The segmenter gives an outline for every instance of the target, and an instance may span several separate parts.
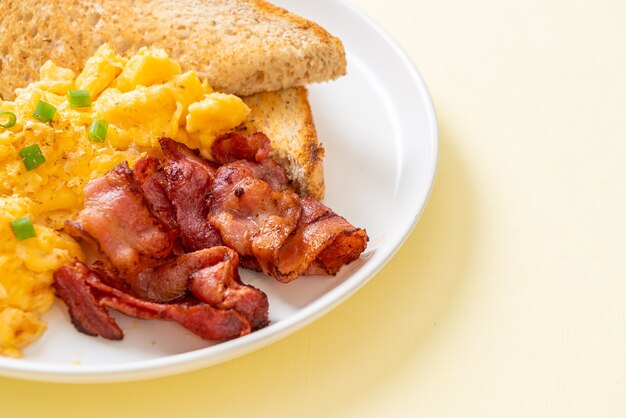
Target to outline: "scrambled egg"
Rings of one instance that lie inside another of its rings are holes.
[[[85,64],[83,71],[79,75],[48,60],[40,69],[40,80],[16,91],[15,101],[0,101],[0,111],[15,114],[15,124],[7,128],[0,127],[0,258],[0,354],[19,357],[20,349],[40,336],[46,327],[40,315],[48,310],[54,298],[51,286],[53,272],[73,257],[84,258],[80,246],[62,231],[63,224],[71,215],[82,208],[84,186],[88,181],[104,174],[122,161],[128,161],[131,166],[146,153],[159,155],[158,138],[165,135],[200,151],[210,159],[210,147],[216,136],[241,124],[248,117],[250,110],[239,97],[215,92],[192,71],[182,73],[180,66],[159,49],[143,49],[129,59],[121,56],[104,44]],[[45,161],[29,171],[19,151],[36,143]],[[31,219],[35,232],[35,237],[19,240],[10,223],[27,216]],[[92,103],[85,107],[72,107],[67,94],[69,90],[86,90]],[[53,105],[57,112],[49,122],[43,122],[32,115],[40,101]],[[104,142],[95,142],[89,138],[90,126],[96,119],[108,122]],[[0,124],[5,122],[0,113]]]

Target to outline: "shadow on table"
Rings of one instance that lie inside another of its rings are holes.
[[[362,311],[349,304],[369,305],[372,314],[358,326],[369,331],[358,333],[360,340],[353,341],[356,360],[351,360],[347,366],[335,364],[346,376],[356,369],[361,377],[361,386],[343,393],[344,399],[339,404],[350,405],[383,385],[383,381],[405,367],[409,361],[419,361],[425,350],[435,346],[438,335],[445,327],[447,319],[454,313],[462,297],[462,291],[474,254],[475,239],[477,231],[476,206],[472,182],[465,163],[454,147],[457,140],[441,125],[438,173],[428,204],[419,222],[406,242],[393,259],[363,291],[369,295],[342,305],[339,309]],[[367,357],[358,355],[358,345],[373,345],[381,347],[378,356],[374,356],[371,350],[367,350]],[[376,300],[376,305],[371,305],[371,300]]]
[[[337,315],[323,319],[319,325],[329,328],[333,341],[326,344],[314,344],[310,351],[323,360],[315,360],[309,378],[322,387],[315,387],[316,394],[327,396],[327,403],[315,406],[317,416],[340,416],[336,408],[362,402],[369,394],[374,395],[377,388],[384,387],[384,380],[395,374],[409,362],[419,361],[425,350],[435,345],[439,334],[445,327],[447,318],[455,312],[473,255],[476,227],[475,199],[470,176],[466,165],[454,147],[457,140],[442,125],[440,135],[440,150],[438,171],[429,202],[419,222],[405,243],[394,257],[378,275],[354,297],[337,308]],[[353,351],[346,355],[346,347],[353,347]],[[341,321],[338,317],[352,319]]]
[[[434,188],[422,218],[404,245],[384,269],[354,296],[323,318],[299,332],[271,346],[233,361],[192,373],[151,381],[101,385],[71,385],[36,383],[0,378],[0,401],[10,402],[11,393],[28,392],[37,402],[19,408],[28,416],[44,416],[52,404],[68,405],[64,418],[83,416],[89,410],[92,416],[110,416],[122,412],[126,416],[149,416],[154,411],[182,416],[204,410],[210,416],[245,416],[251,412],[256,416],[336,416],[337,411],[328,409],[356,402],[414,357],[434,339],[454,307],[472,255],[476,216],[471,182],[463,162],[453,147],[454,142],[444,126],[441,131],[439,167]],[[71,399],[78,399],[83,406],[73,405]]]

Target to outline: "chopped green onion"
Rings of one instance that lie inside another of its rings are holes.
[[[89,91],[87,90],[68,90],[67,93],[68,100],[71,108],[89,107],[92,104]]]
[[[54,106],[40,100],[37,104],[36,108],[32,115],[34,117],[44,123],[48,122],[52,120],[57,110]]]
[[[6,114],[7,122],[5,123],[0,123],[0,127],[4,128],[8,128],[13,127],[16,123],[16,116],[14,113],[6,111],[1,111],[0,113],[0,117],[1,117]]]
[[[15,220],[11,222],[11,226],[14,234],[18,240],[24,240],[30,238],[37,236],[36,235],[33,224],[28,216]]]
[[[100,143],[104,142],[106,137],[109,125],[107,121],[100,119],[95,119],[92,123],[89,130],[88,137],[92,142],[96,142]]]
[[[46,160],[42,153],[40,148],[38,144],[32,144],[32,145],[22,148],[18,153],[22,159],[25,166],[27,170],[31,170],[43,164]]]

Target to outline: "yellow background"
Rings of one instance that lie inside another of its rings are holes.
[[[440,131],[440,166],[431,199],[416,229],[389,265],[351,299],[315,323],[269,347],[230,362],[188,374],[142,382],[104,385],[74,385],[35,383],[0,377],[1,417],[239,417],[626,417],[626,1],[506,0],[354,0],[397,39],[414,60],[428,84],[438,112]]]

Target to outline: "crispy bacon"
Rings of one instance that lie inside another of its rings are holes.
[[[139,274],[133,288],[141,298],[153,301],[162,302],[176,299],[182,297],[188,288],[199,300],[221,309],[234,309],[244,315],[250,323],[254,330],[268,324],[268,303],[266,295],[261,291],[251,286],[243,284],[239,278],[238,269],[239,258],[236,252],[229,248],[222,246],[218,246],[183,255],[152,270],[148,270]]]
[[[59,295],[69,307],[70,316],[77,329],[90,335],[98,335],[108,339],[123,339],[123,333],[104,307],[108,307],[128,315],[142,319],[159,319],[175,321],[194,333],[207,340],[220,340],[233,338],[247,334],[252,330],[245,313],[240,313],[234,308],[217,308],[205,303],[188,303],[162,304],[142,300],[104,283],[96,273],[77,260],[73,260],[70,264],[64,266],[55,273],[55,287]]]
[[[274,166],[243,161],[222,165],[218,170],[213,183],[211,207],[209,220],[218,229],[225,244],[234,249],[242,258],[244,267],[255,267],[282,282],[288,282],[303,274],[336,274],[340,267],[356,259],[365,248],[368,238],[364,230],[356,228],[322,204],[310,198],[301,198],[280,182],[272,184]]]
[[[97,276],[83,264],[75,259],[71,264],[67,264],[55,271],[53,287],[56,293],[67,305],[71,320],[74,325],[80,332],[93,336],[101,336],[106,339],[119,340],[123,338],[123,333],[115,321],[108,313],[106,309],[99,304],[87,282],[91,276]]]
[[[228,167],[229,170],[236,170],[241,171],[244,175],[266,182],[273,191],[288,191],[295,192],[289,181],[284,170],[274,161],[270,159],[267,159],[260,163],[256,163],[245,160],[238,160],[221,167]]]
[[[234,250],[247,261],[248,265],[257,266],[266,273],[272,271],[267,261],[275,259],[282,244],[296,227],[301,214],[301,208],[296,194],[290,191],[280,192],[272,189],[268,183],[255,177],[255,171],[252,167],[258,168],[252,163],[238,161],[223,166],[218,169],[212,190],[210,221],[219,231],[225,244]]]
[[[358,258],[369,240],[365,230],[355,227],[321,203],[311,198],[298,196],[290,185],[284,170],[269,157],[269,139],[261,132],[248,136],[233,133],[217,138],[211,152],[220,166],[210,163],[182,144],[167,138],[159,139],[165,159],[146,157],[139,159],[132,172],[125,163],[85,187],[85,208],[65,228],[73,235],[95,244],[102,257],[89,268],[76,260],[56,271],[54,289],[67,305],[74,324],[81,332],[120,340],[124,335],[106,309],[110,308],[141,319],[161,319],[175,321],[205,339],[227,339],[243,335],[268,324],[268,298],[262,291],[242,283],[238,273],[238,265],[264,272],[282,282],[288,282],[303,274],[336,274],[342,266]]]
[[[165,157],[164,164],[165,174],[167,181],[167,192],[175,210],[175,214],[183,244],[187,251],[194,251],[223,244],[219,234],[207,220],[208,210],[207,203],[209,199],[210,188],[215,172],[215,167],[194,153],[184,145],[168,138],[161,138],[159,141]]]
[[[219,257],[222,252],[222,260],[217,262],[213,265],[194,272],[191,276],[190,290],[198,299],[221,309],[233,309],[245,316],[254,331],[268,324],[268,312],[269,306],[267,296],[261,291],[251,286],[242,284],[238,271],[238,254],[227,247],[216,247],[196,253],[201,253],[200,258],[209,257],[211,262],[217,261],[214,257]]]
[[[338,215],[321,203],[311,198],[301,197],[300,202],[303,209],[302,214],[295,232],[286,240],[282,246],[275,265],[277,278],[282,281],[288,281],[302,274],[322,274],[333,275],[337,273],[342,266],[351,262],[358,258],[365,248],[368,240],[365,230],[353,226],[344,218]]]
[[[134,178],[139,185],[150,210],[164,225],[173,230],[178,236],[178,225],[176,221],[176,216],[173,205],[168,196],[167,191],[167,180],[164,172],[158,159],[150,156],[145,156],[137,161],[132,169]]]
[[[214,161],[221,165],[243,159],[255,162],[261,162],[267,158],[270,150],[270,140],[266,135],[261,132],[256,132],[248,136],[245,136],[237,132],[230,132],[216,138],[211,147],[211,151]]]
[[[155,266],[171,253],[176,234],[166,228],[148,209],[140,189],[135,183],[131,172],[126,163],[122,163],[110,172],[99,178],[91,181],[84,188],[85,203],[75,220],[66,224],[66,231],[77,238],[81,238],[95,245],[103,256],[107,267],[115,271],[123,278],[134,277],[142,271]]]
[[[238,337],[251,333],[250,325],[243,315],[234,310],[224,310],[216,309],[206,304],[161,304],[145,301],[120,292],[116,289],[110,288],[111,295],[103,296],[100,300],[101,304],[124,314],[142,319],[157,319],[175,321],[188,330],[206,340],[224,340]]]

